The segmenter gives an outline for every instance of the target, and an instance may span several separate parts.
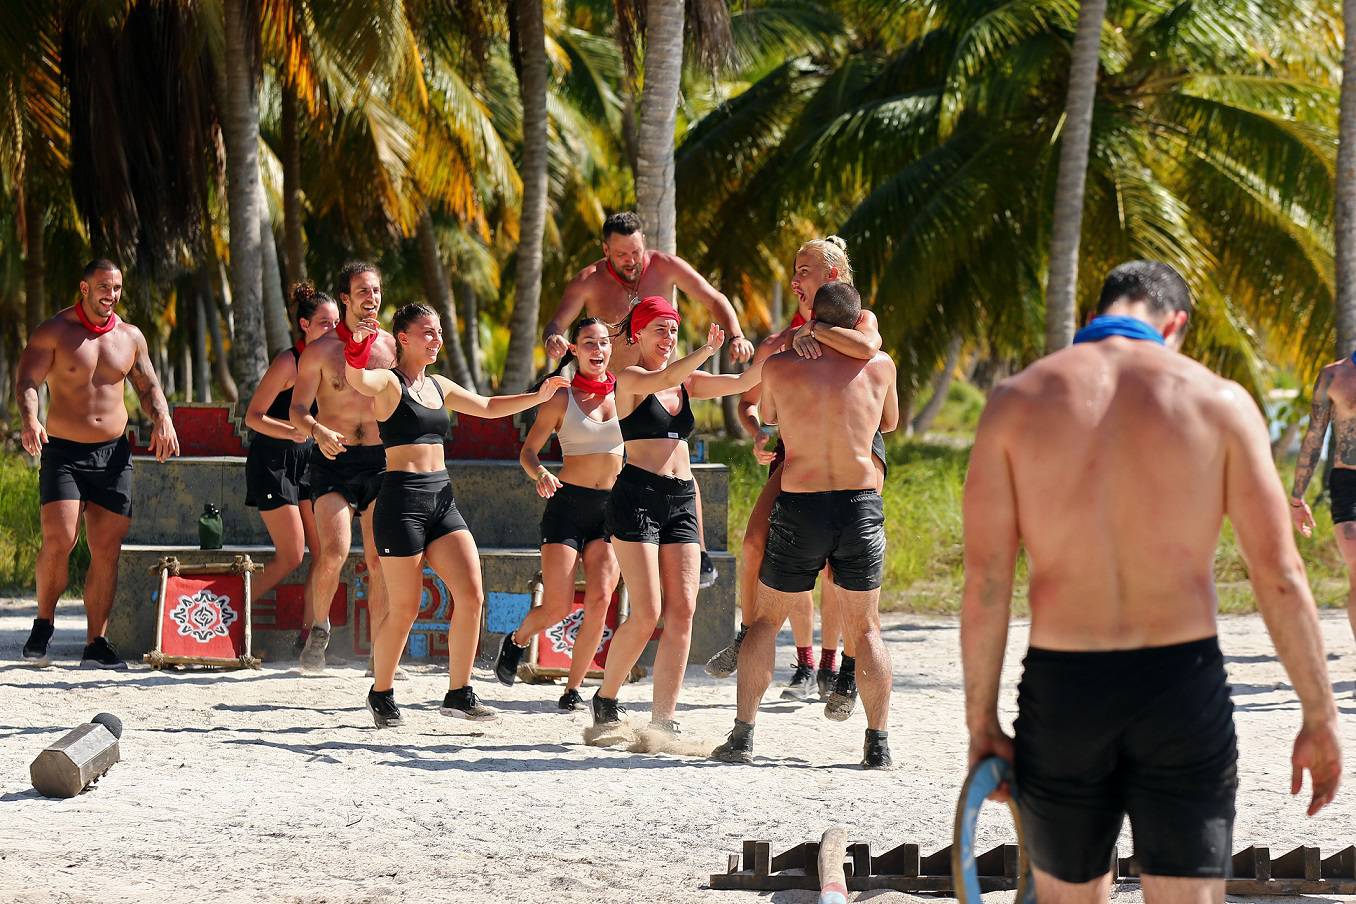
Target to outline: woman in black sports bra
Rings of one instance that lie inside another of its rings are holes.
[[[313,441],[291,425],[288,411],[297,374],[297,361],[303,348],[335,329],[339,321],[338,307],[332,298],[316,291],[312,283],[302,282],[291,289],[296,325],[301,336],[296,345],[278,354],[265,373],[250,401],[244,422],[253,431],[246,461],[246,506],[257,508],[276,549],[274,557],[252,581],[252,596],[261,599],[302,563],[306,548],[317,549],[314,517],[305,474]]]
[[[359,393],[374,398],[374,409],[386,455],[386,470],[373,515],[373,533],[385,578],[389,608],[385,621],[373,627],[373,683],[366,704],[378,727],[399,726],[402,720],[391,690],[396,668],[419,608],[425,561],[443,581],[455,600],[449,633],[449,686],[440,713],[474,721],[494,721],[498,713],[480,703],[470,683],[484,599],[478,547],[457,510],[444,458],[444,445],[450,426],[449,410],[490,418],[510,416],[549,399],[569,381],[563,377],[548,378],[536,392],[485,398],[425,369],[435,362],[443,341],[440,319],[431,308],[414,302],[397,310],[391,327],[397,343],[397,366],[389,370],[363,370],[370,347],[380,328],[376,319],[363,321],[345,346],[346,378]]]
[[[689,651],[699,565],[699,537],[687,439],[695,425],[689,400],[715,398],[745,391],[760,382],[761,364],[736,375],[712,375],[696,370],[724,344],[724,331],[713,322],[705,345],[681,359],[668,363],[677,345],[679,314],[663,297],[649,296],[636,305],[621,326],[630,343],[639,346],[639,363],[618,372],[615,395],[627,460],[610,494],[605,520],[629,595],[630,615],[613,636],[602,685],[592,700],[594,728],[621,722],[624,712],[615,698],[649,640],[661,613],[666,621],[655,662],[651,727],[671,734],[678,730],[673,718]]]

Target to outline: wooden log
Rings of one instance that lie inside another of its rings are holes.
[[[1275,879],[1299,879],[1316,880],[1320,878],[1320,853],[1317,847],[1300,846],[1270,862],[1271,875]]]

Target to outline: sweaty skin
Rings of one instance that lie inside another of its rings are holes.
[[[1117,337],[1063,349],[998,385],[981,417],[965,489],[965,578],[961,632],[971,764],[990,754],[1012,759],[1012,743],[999,724],[997,702],[1017,554],[1024,547],[1030,568],[1031,646],[1064,651],[1126,650],[1178,644],[1215,636],[1214,555],[1223,517],[1230,517],[1246,559],[1259,608],[1302,704],[1303,722],[1293,757],[1292,793],[1298,793],[1302,768],[1312,771],[1311,815],[1331,800],[1341,775],[1335,716],[1313,601],[1286,517],[1286,501],[1272,462],[1265,423],[1252,399],[1239,387],[1171,349],[1180,344],[1185,313],[1151,315],[1145,303],[1113,303],[1106,313],[1137,317],[1167,336],[1169,347]],[[1088,885],[1105,900],[1106,875]],[[1044,890],[1053,894],[1055,879],[1037,871]],[[1146,885],[1146,896],[1166,894],[1165,887]],[[1061,883],[1065,891],[1084,887]]]

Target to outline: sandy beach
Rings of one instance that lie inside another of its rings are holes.
[[[727,766],[698,759],[589,748],[581,742],[587,717],[555,712],[556,687],[519,685],[507,690],[477,669],[478,691],[504,714],[495,724],[473,726],[438,715],[446,671],[436,666],[411,666],[411,680],[396,685],[407,726],[377,732],[362,704],[368,684],[356,663],[323,678],[303,679],[284,662],[253,672],[152,672],[138,665],[125,674],[77,670],[84,624],[79,603],[62,603],[49,668],[36,670],[15,662],[35,611],[33,600],[2,600],[0,618],[0,900],[15,902],[281,902],[343,904],[438,901],[585,902],[807,902],[810,892],[763,893],[710,891],[709,877],[746,838],[769,840],[775,851],[818,836],[831,821],[846,824],[851,838],[881,850],[912,840],[927,854],[949,842],[955,795],[964,776],[964,736],[957,624],[952,618],[888,617],[884,629],[895,666],[890,738],[897,769],[885,775],[857,770],[865,721],[860,709],[845,725],[824,720],[821,705],[782,702],[770,691],[758,722],[756,767]],[[1220,628],[1238,713],[1241,785],[1234,847],[1265,843],[1276,855],[1302,843],[1333,851],[1356,841],[1356,651],[1343,612],[1326,612],[1322,622],[1343,721],[1348,783],[1330,808],[1312,820],[1288,793],[1290,748],[1300,709],[1257,616],[1224,618]],[[125,721],[121,762],[89,792],[65,801],[40,798],[29,786],[28,763],[42,748],[99,711],[113,712]],[[684,734],[717,742],[732,725],[734,683],[711,680],[694,666],[678,710]],[[1011,719],[1026,630],[1019,622],[1012,631],[1004,679],[1004,715]],[[980,820],[981,847],[1013,839],[1006,812],[992,806]],[[650,687],[645,680],[622,692],[638,722],[646,718]],[[883,904],[913,899],[908,894],[877,892],[853,897]],[[790,638],[779,645],[778,685],[789,676]],[[1138,900],[1137,886],[1124,886],[1116,899]],[[1119,852],[1131,853],[1128,829]]]

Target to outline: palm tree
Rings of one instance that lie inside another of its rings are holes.
[[[1054,204],[1050,262],[1046,293],[1046,353],[1053,352],[1070,344],[1074,333],[1079,250],[1084,198],[1100,52],[1100,35],[1106,9],[1106,0],[1082,0],[1072,51]]]
[[[647,0],[645,22],[644,79],[640,105],[637,142],[636,197],[637,207],[650,246],[672,254],[676,249],[676,221],[674,167],[674,147],[677,109],[683,62],[684,0]]]
[[[519,172],[523,184],[517,256],[515,297],[510,340],[500,392],[521,392],[530,384],[534,371],[534,355],[538,342],[538,324],[542,277],[543,240],[547,203],[547,133],[548,129],[546,36],[542,0],[515,0],[509,8],[514,20],[514,58],[517,63],[522,111],[522,161]]]
[[[1344,42],[1340,102],[1339,137],[1335,186],[1335,237],[1336,297],[1335,310],[1337,354],[1340,359],[1356,352],[1356,38],[1356,0],[1343,0],[1343,17],[1348,37]]]

